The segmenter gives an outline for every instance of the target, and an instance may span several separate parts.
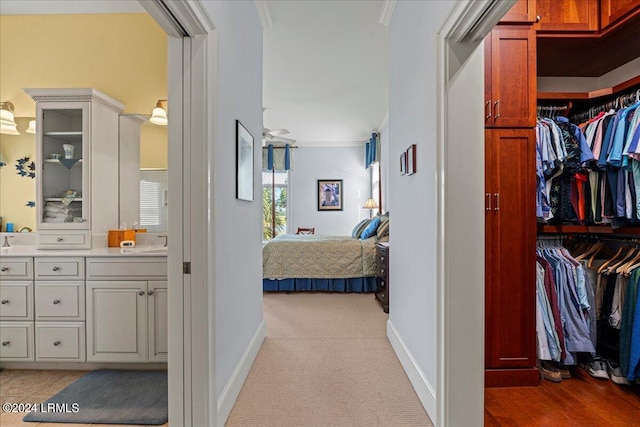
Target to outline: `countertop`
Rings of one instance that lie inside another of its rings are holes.
[[[17,245],[6,248],[0,248],[0,257],[63,257],[67,256],[84,257],[167,257],[167,248],[162,246],[137,246],[133,248],[101,248],[78,250],[51,250],[37,249],[31,245]]]

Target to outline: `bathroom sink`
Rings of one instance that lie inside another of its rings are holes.
[[[168,247],[162,246],[136,246],[138,247],[124,248],[120,249],[121,254],[134,254],[143,253],[158,254],[162,254],[166,255]]]

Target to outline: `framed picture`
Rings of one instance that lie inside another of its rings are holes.
[[[253,201],[253,186],[254,142],[254,138],[242,124],[239,120],[236,120],[236,198],[240,200]]]
[[[400,173],[401,175],[405,175],[407,172],[407,153],[405,150],[400,156]]]
[[[318,211],[343,211],[343,180],[318,180],[318,198],[317,196],[318,204]]]
[[[407,155],[407,175],[411,175],[415,173],[416,173],[416,144],[412,144],[406,151]]]

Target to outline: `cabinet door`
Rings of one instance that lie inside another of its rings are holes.
[[[562,32],[572,32],[595,31],[599,31],[598,12],[598,4],[599,0],[537,0],[536,5],[537,13],[540,17],[540,21],[537,25],[537,31]]]
[[[486,122],[486,127],[534,127],[536,116],[536,98],[537,94],[536,75],[536,48],[535,31],[529,26],[498,26],[491,31],[491,73],[490,84],[491,89],[490,106],[491,110],[487,115],[492,115]]]
[[[36,129],[37,153],[36,174],[37,178],[37,201],[36,205],[38,224],[38,229],[53,229],[57,230],[74,229],[87,230],[91,228],[90,217],[89,187],[90,149],[90,118],[91,106],[90,102],[37,102],[37,125]]]
[[[514,23],[518,22],[527,23],[531,23],[535,22],[536,18],[536,0],[517,0],[513,7],[505,15],[500,21],[502,23]]]
[[[485,300],[486,308],[486,359],[486,368],[509,368],[534,367],[536,363],[535,310],[536,295],[535,290],[535,241],[536,237],[535,200],[535,131],[522,129],[494,129],[487,131],[487,186],[486,191],[491,194],[491,210],[486,212],[489,225],[486,241],[490,262],[487,269]]]
[[[640,9],[640,0],[600,0],[600,12],[601,28],[604,29],[616,23],[632,13]]]
[[[146,362],[148,354],[147,335],[147,281],[87,281],[86,288],[87,299],[86,303],[87,343],[87,361],[112,362]]]
[[[168,294],[166,281],[148,281],[148,301],[149,317],[148,321],[149,327],[149,362],[166,362],[168,353]]]

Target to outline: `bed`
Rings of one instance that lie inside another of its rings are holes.
[[[376,236],[362,240],[348,236],[298,235],[280,235],[263,245],[263,291],[320,291],[343,292],[374,292],[376,287]]]

